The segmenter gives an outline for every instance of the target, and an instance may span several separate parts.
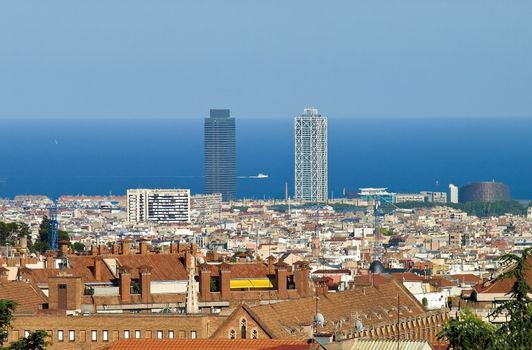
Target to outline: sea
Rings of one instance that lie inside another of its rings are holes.
[[[203,118],[187,119],[154,118],[138,119],[79,119],[75,118],[47,119],[0,119],[0,197],[9,198],[22,194],[46,195],[55,198],[64,195],[124,195],[129,188],[190,188],[193,193],[202,193],[204,187],[203,166]],[[496,181],[508,184],[513,198],[523,200],[532,199],[532,118],[394,118],[370,119],[328,118],[329,193],[332,198],[341,197],[345,190],[354,191],[361,187],[386,187],[393,192],[447,191],[449,183],[460,185],[478,181]],[[237,192],[239,198],[284,198],[285,183],[289,183],[289,194],[293,196],[294,160],[294,127],[292,118],[275,118],[267,119],[237,118]],[[257,178],[258,173],[267,174],[268,178]]]

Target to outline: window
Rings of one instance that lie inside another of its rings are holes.
[[[130,332],[129,330],[125,330],[124,333],[124,339],[129,339],[130,337]]]
[[[162,339],[163,337],[163,331],[161,330],[157,330],[157,339]]]
[[[58,330],[57,337],[59,342],[63,342],[64,340],[64,331],[62,330]]]
[[[194,329],[192,332],[191,330],[191,337],[192,339],[196,339],[197,337],[197,333]]]
[[[24,338],[26,338],[30,335],[30,331],[29,330],[25,330],[24,333]]]
[[[229,332],[229,339],[236,339],[236,331],[233,329],[232,328]]]
[[[252,339],[258,339],[258,333],[257,329],[253,329],[251,335]]]
[[[73,330],[69,330],[69,340],[70,342],[74,342],[75,340],[75,331]]]
[[[174,332],[173,330],[169,330],[168,333],[168,338],[170,339],[174,339]]]
[[[247,320],[244,318],[242,318],[241,321],[241,337],[242,339],[246,339],[247,335]]]
[[[97,330],[92,330],[91,333],[91,340],[94,342],[98,341],[97,340]]]
[[[109,340],[108,330],[103,330],[102,333],[102,339],[104,342],[108,342]]]
[[[141,337],[141,331],[139,330],[135,330],[135,337],[136,339],[140,339]]]

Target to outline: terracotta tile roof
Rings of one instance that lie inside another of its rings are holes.
[[[330,293],[320,297],[318,303],[318,310],[324,317],[327,322],[327,330],[332,331],[333,321],[342,322],[348,325],[352,325],[353,315],[357,314],[365,326],[389,321],[396,322],[397,316],[397,299],[399,295],[401,308],[400,315],[404,317],[413,317],[425,314],[423,306],[399,283],[394,280],[374,287],[358,287],[344,292]],[[274,304],[256,306],[250,308],[269,330],[274,338],[302,337],[305,335],[299,332],[301,326],[311,325],[316,311],[316,297],[307,297]],[[349,320],[349,322],[342,321]]]
[[[33,284],[20,281],[12,281],[8,282],[0,282],[0,299],[14,300],[17,304],[15,313],[33,313],[42,308],[42,305],[48,303],[46,296],[36,287]]]
[[[394,280],[401,281],[416,282],[420,282],[425,281],[425,280],[424,276],[421,276],[416,274],[412,272],[394,272],[393,274],[392,272],[392,277]]]
[[[503,280],[495,281],[487,281],[483,283],[477,284],[474,288],[477,293],[499,293],[506,294],[510,293],[512,287],[515,282],[515,278],[508,278]],[[528,285],[532,285],[532,255],[527,259],[527,263],[529,267],[526,271],[525,275]],[[509,267],[505,268],[508,269]]]
[[[434,286],[442,288],[449,287],[454,287],[457,285],[445,277],[439,276],[433,276],[429,281],[430,284]]]
[[[126,340],[121,340],[101,348],[101,350],[171,350],[175,349],[200,350],[206,349],[213,350],[309,350],[309,344],[304,340],[290,340],[268,339],[258,339],[254,340],[248,339],[237,339],[233,340],[227,339],[175,339],[169,340],[147,339],[141,339],[137,340],[131,339]]]
[[[460,283],[475,284],[479,283],[481,280],[479,276],[471,274],[454,274],[456,275],[451,275],[447,276],[448,279],[455,280],[459,281]]]
[[[248,263],[224,263],[230,266],[231,278],[249,278],[268,277],[268,267],[266,263],[260,262],[252,262]],[[209,264],[211,271],[211,276],[219,276],[220,264],[213,265]]]
[[[146,267],[151,268],[151,278],[153,281],[170,280],[187,280],[188,276],[182,262],[177,254],[148,254],[144,255],[136,254],[127,255],[105,256],[104,259],[115,259],[118,261],[117,268],[124,266],[131,268],[131,278],[135,279],[139,277],[139,269]],[[101,280],[96,280],[94,273],[94,268],[95,260],[103,258],[100,256],[75,256],[73,255],[68,257],[69,265],[64,271],[78,277],[82,278],[83,283],[95,282],[99,281],[106,282],[114,282],[116,278],[102,259],[101,264]],[[36,283],[47,283],[50,277],[55,277],[59,273],[59,269],[24,269],[23,271],[30,276],[32,281]]]

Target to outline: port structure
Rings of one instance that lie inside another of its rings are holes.
[[[59,235],[57,215],[58,210],[56,204],[49,207],[49,214],[48,237],[48,245],[50,250],[57,251],[58,249],[58,245]]]

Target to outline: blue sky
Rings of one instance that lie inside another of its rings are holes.
[[[171,117],[180,118],[207,116],[209,108],[230,108],[238,118],[292,118],[308,105],[316,106],[329,117],[353,118],[358,117],[477,117],[532,116],[532,1],[469,0],[325,1],[230,1],[127,0],[57,1],[0,1],[0,118],[47,118]]]

